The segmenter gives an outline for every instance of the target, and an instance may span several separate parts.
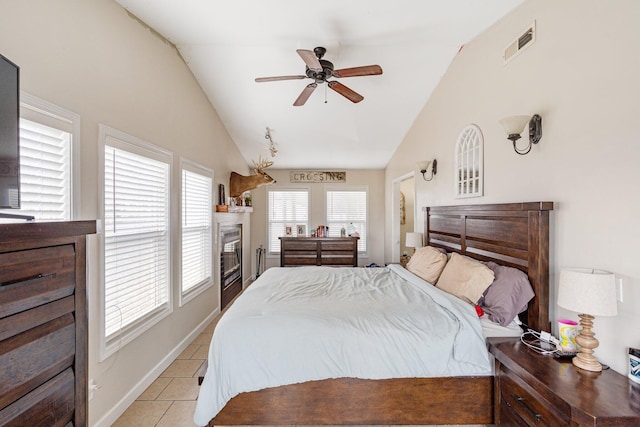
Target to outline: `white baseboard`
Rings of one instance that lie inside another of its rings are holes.
[[[110,427],[126,410],[159,376],[184,350],[213,320],[220,312],[219,307],[206,318],[190,333],[166,356],[152,369],[109,411],[98,421],[91,427]]]

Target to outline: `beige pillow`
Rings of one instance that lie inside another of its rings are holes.
[[[494,279],[494,272],[483,263],[461,255],[454,252],[451,256],[438,280],[437,287],[466,301],[472,304],[476,304],[486,289],[490,286]]]
[[[447,255],[430,246],[425,246],[427,247],[418,248],[407,264],[406,269],[428,282],[432,284],[436,283],[447,262]]]

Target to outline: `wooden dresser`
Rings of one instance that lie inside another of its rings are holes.
[[[280,237],[281,247],[281,266],[350,266],[357,267],[358,263],[358,248],[357,250],[358,237],[325,237],[321,238],[313,237]]]
[[[87,426],[87,323],[86,300],[86,235],[96,233],[96,221],[78,221],[74,222],[0,224],[0,426]]]
[[[489,350],[495,357],[494,396],[494,425],[521,426],[630,426],[640,426],[640,385],[633,383],[626,377],[610,369],[600,372],[590,372],[577,368],[571,363],[571,359],[557,359],[550,355],[544,356],[529,349],[517,338],[488,338]]]

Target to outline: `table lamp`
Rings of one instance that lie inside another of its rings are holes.
[[[560,275],[557,304],[561,307],[571,311],[579,313],[581,330],[576,338],[576,342],[581,348],[572,361],[575,366],[585,370],[598,372],[602,370],[602,366],[593,355],[595,349],[600,344],[592,331],[594,316],[617,316],[617,304],[614,274],[606,271],[589,269],[562,269]]]
[[[406,235],[405,242],[405,246],[408,247],[413,247],[414,249],[414,254],[417,247],[418,248],[419,248],[423,246],[423,234],[418,232],[407,232]]]

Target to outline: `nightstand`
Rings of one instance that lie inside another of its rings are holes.
[[[488,338],[489,351],[495,356],[494,399],[494,420],[496,425],[531,426],[543,425],[556,426],[640,426],[640,385],[635,384],[626,377],[610,369],[600,372],[591,372],[579,369],[572,364],[570,359],[557,359],[552,356],[544,356],[533,351],[520,342],[519,338]]]

